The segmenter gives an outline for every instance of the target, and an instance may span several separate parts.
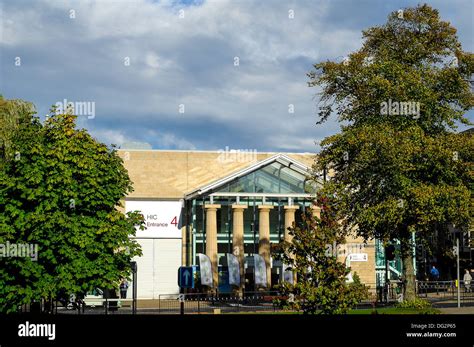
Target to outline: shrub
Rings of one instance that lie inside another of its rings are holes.
[[[413,299],[415,300],[405,300],[397,304],[396,307],[401,308],[420,309],[420,310],[425,309],[430,309],[432,306],[430,302],[424,299],[418,298]]]
[[[348,285],[348,286],[350,290],[353,294],[358,302],[359,302],[363,300],[367,300],[369,297],[369,290],[368,286],[367,286],[362,283],[361,284],[360,278],[356,272],[355,271],[352,277],[353,277],[353,282]]]

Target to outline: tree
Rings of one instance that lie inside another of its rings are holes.
[[[319,313],[324,314],[338,314],[345,313],[362,300],[368,296],[367,288],[359,283],[346,284],[346,277],[351,270],[337,259],[337,245],[343,243],[345,239],[344,234],[339,225],[336,211],[333,207],[333,200],[321,195],[316,204],[321,207],[321,219],[309,213],[304,214],[301,225],[294,225],[288,230],[292,238],[291,242],[283,244],[279,256],[286,265],[286,269],[294,272],[296,279],[294,284],[287,282],[283,283],[280,288],[283,294],[290,298],[285,304],[309,314]]]
[[[7,153],[13,154],[9,150],[11,143],[11,138],[20,124],[28,123],[35,112],[34,105],[31,103],[21,100],[10,100],[4,99],[2,95],[0,95],[0,158],[5,160]],[[0,165],[3,162],[0,159]]]
[[[438,12],[427,5],[423,5],[391,13],[385,25],[371,28],[363,32],[364,43],[360,50],[351,54],[342,62],[325,61],[314,65],[315,69],[308,74],[310,87],[321,87],[321,102],[319,106],[319,124],[324,122],[335,112],[341,125],[341,132],[322,141],[319,159],[315,166],[315,170],[332,170],[331,185],[325,186],[324,191],[335,196],[345,230],[354,230],[366,239],[379,238],[384,241],[400,240],[407,300],[415,299],[415,281],[413,261],[413,235],[418,239],[428,238],[436,230],[443,233],[450,224],[466,227],[470,218],[470,194],[469,187],[472,183],[472,156],[474,144],[471,138],[454,132],[458,123],[470,124],[464,114],[472,108],[474,101],[469,81],[474,70],[474,57],[472,53],[464,52],[456,36],[456,30],[448,23],[440,20]]]
[[[14,257],[0,258],[0,312],[14,312],[20,305],[43,299],[57,300],[63,294],[83,294],[94,288],[117,288],[120,279],[130,275],[130,259],[141,254],[140,246],[129,237],[135,235],[136,227],[143,228],[143,216],[136,212],[125,215],[117,209],[121,201],[132,189],[131,182],[121,159],[114,149],[96,141],[83,129],[75,129],[75,116],[68,114],[52,115],[43,125],[37,117],[30,117],[29,122],[22,122],[12,136],[9,150],[16,155],[4,159],[0,173],[0,243],[38,245],[38,259]]]

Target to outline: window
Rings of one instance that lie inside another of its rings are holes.
[[[277,162],[274,162],[255,171],[244,176],[238,178],[229,183],[226,184],[216,190],[218,192],[251,193],[291,193],[296,194],[298,193],[305,194],[305,176],[300,173]]]

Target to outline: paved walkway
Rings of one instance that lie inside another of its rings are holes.
[[[461,302],[461,306],[459,309],[457,306],[457,300],[453,299],[437,300],[431,300],[433,307],[440,310],[442,314],[474,314],[474,300],[465,298]]]
[[[442,314],[470,314],[474,315],[474,306],[469,306],[471,307],[463,307],[459,308],[455,307],[437,308],[441,311]]]

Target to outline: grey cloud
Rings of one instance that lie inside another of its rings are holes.
[[[147,141],[157,148],[177,148],[218,149],[227,146],[235,148],[254,148],[260,150],[318,150],[313,142],[337,131],[338,127],[334,120],[322,126],[316,126],[316,90],[308,88],[306,73],[316,61],[345,55],[359,47],[361,42],[361,30],[384,22],[389,12],[415,2],[395,1],[389,5],[375,1],[362,1],[355,4],[349,1],[297,1],[293,4],[282,1],[265,2],[221,0],[190,6],[171,1],[157,3],[143,0],[134,1],[66,2],[47,0],[35,2],[26,1],[8,2],[3,9],[6,20],[2,22],[3,35],[0,41],[2,52],[0,89],[4,96],[22,98],[35,102],[41,115],[47,113],[51,104],[62,99],[94,101],[96,105],[96,119],[80,119],[81,124],[104,142]],[[461,40],[469,49],[472,26],[466,13],[438,3],[459,30]],[[14,57],[21,55],[23,64],[20,68],[13,65]],[[185,19],[178,18],[178,9],[185,9]],[[185,104],[185,114],[178,113],[178,104]],[[75,9],[76,19],[69,18],[69,9]],[[233,66],[235,56],[240,58],[240,66]],[[295,113],[288,113],[288,104],[294,105]],[[294,11],[295,19],[288,18],[289,9]],[[130,66],[123,65],[126,57],[130,57]]]

